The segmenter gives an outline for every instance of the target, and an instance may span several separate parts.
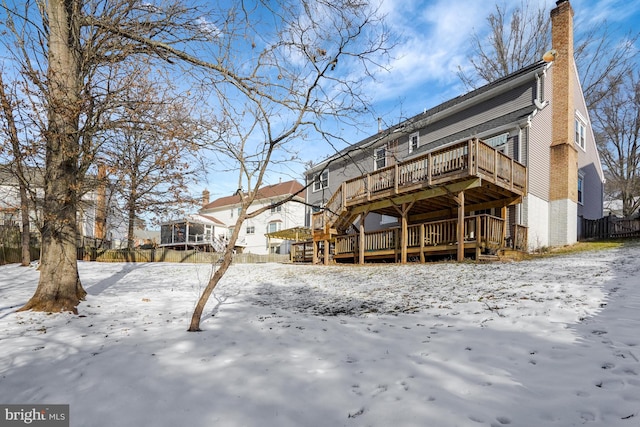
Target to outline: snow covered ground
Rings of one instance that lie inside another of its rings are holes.
[[[69,314],[14,313],[36,289],[38,271],[13,265],[0,267],[0,403],[70,404],[72,426],[281,426],[640,426],[640,245],[636,243],[619,249],[552,257],[516,263],[337,266],[281,265],[233,265],[207,307],[201,333],[186,333],[193,307],[208,278],[212,266],[189,264],[80,264],[81,280],[89,294],[76,316]]]

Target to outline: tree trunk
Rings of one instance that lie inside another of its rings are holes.
[[[23,165],[23,154],[21,150],[20,143],[14,117],[14,107],[9,97],[4,90],[4,79],[0,71],[0,102],[2,110],[4,114],[7,126],[7,131],[11,145],[16,169],[15,173],[19,186],[21,218],[22,227],[21,242],[22,253],[21,258],[21,266],[27,266],[31,263],[29,246],[30,240],[30,230],[29,201],[27,189],[28,181],[25,175]]]
[[[42,253],[40,263],[40,280],[34,295],[20,311],[29,310],[52,312],[72,311],[77,314],[77,306],[86,294],[80,283],[77,265],[77,229],[76,218],[79,189],[78,173],[80,94],[81,82],[79,65],[79,2],[71,0],[49,0],[46,7],[49,25],[48,114],[48,128],[45,135],[46,145],[46,156],[42,238]]]
[[[243,220],[238,219],[236,225],[227,245],[224,253],[222,262],[210,279],[194,310],[188,332],[197,332],[201,331],[200,326],[202,314],[211,294],[232,263],[233,251],[242,225],[244,221],[244,211],[241,215]]]
[[[21,240],[21,266],[29,266],[31,261],[30,248],[30,228],[29,205],[29,201],[27,191],[23,183],[21,183],[20,186],[21,212],[22,229]]]
[[[130,250],[134,249],[134,245],[135,223],[136,216],[135,203],[133,197],[129,203],[128,210],[128,221],[127,244],[127,248]]]

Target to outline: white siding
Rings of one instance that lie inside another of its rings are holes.
[[[268,240],[265,235],[268,231],[268,224],[272,222],[280,221],[282,230],[299,226],[303,226],[304,222],[305,207],[302,203],[292,202],[283,204],[280,212],[273,212],[269,209],[254,218],[247,220],[242,224],[238,239],[237,244],[244,247],[244,253],[265,254],[269,253]],[[208,210],[202,210],[199,214],[212,216],[230,227],[234,226],[237,219],[237,212],[239,205],[236,204]],[[250,212],[265,206],[270,206],[275,199],[263,199],[253,203],[249,209]],[[289,246],[286,241],[272,239],[271,244],[281,244],[281,253],[288,253]],[[254,227],[254,234],[247,234],[247,227]]]
[[[522,203],[522,224],[528,227],[528,244],[530,250],[536,250],[543,247],[549,246],[549,202],[529,193],[524,199]]]

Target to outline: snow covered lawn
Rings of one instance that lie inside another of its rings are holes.
[[[516,263],[337,266],[281,265],[277,264],[233,265],[207,307],[201,333],[186,333],[193,307],[208,278],[212,266],[189,264],[80,263],[81,280],[89,294],[76,316],[69,314],[14,313],[34,292],[39,272],[14,265],[0,267],[0,403],[70,404],[72,427],[106,426],[278,426],[640,426],[640,247],[637,243],[618,249],[553,257]]]

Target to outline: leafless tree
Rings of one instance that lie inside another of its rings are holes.
[[[605,187],[608,197],[612,199],[618,199],[622,201],[622,215],[628,218],[638,211],[640,203],[640,71],[629,71],[621,80],[617,78],[611,82],[607,91],[603,93],[601,98],[592,111],[594,118],[596,140],[599,146],[601,158],[606,168],[607,183]]]
[[[634,100],[638,92],[633,86],[637,83],[639,50],[635,46],[640,36],[640,32],[630,32],[622,36],[614,36],[611,26],[603,22],[584,31],[577,33],[574,53],[583,92],[596,136],[599,152],[606,168],[608,193],[619,195],[623,200],[625,214],[630,214],[638,208],[632,200],[638,200],[640,190],[637,180],[638,155],[637,150],[637,121],[632,120],[638,113],[638,105]],[[459,78],[469,88],[488,83],[541,59],[543,52],[550,48],[550,27],[549,14],[543,5],[534,9],[528,0],[523,0],[510,14],[506,7],[497,5],[495,11],[487,19],[489,26],[489,36],[486,40],[476,33],[471,36],[472,50],[469,59],[470,68],[459,68]]]
[[[202,147],[200,135],[202,131],[196,119],[198,114],[191,103],[182,96],[177,95],[170,82],[163,80],[151,80],[148,71],[144,68],[135,72],[137,79],[125,90],[129,101],[112,112],[110,129],[98,135],[104,140],[100,150],[103,164],[110,170],[108,177],[126,216],[128,227],[128,247],[133,249],[135,224],[143,213],[164,217],[178,206],[191,205],[195,202],[188,191],[188,184],[194,181],[203,171],[203,164],[198,154]]]
[[[217,114],[210,127],[213,148],[241,134],[254,151],[242,150],[231,155],[243,165],[244,176],[251,177],[242,191],[243,209],[239,221],[253,214],[247,211],[272,162],[284,146],[303,139],[305,131],[315,132],[327,140],[333,136],[322,129],[327,116],[338,118],[363,110],[366,104],[361,95],[361,85],[379,65],[387,42],[385,29],[376,13],[367,3],[350,0],[255,1],[226,6],[221,4],[207,5],[218,9],[206,11],[193,2],[150,3],[133,0],[50,0],[44,3],[29,1],[19,6],[0,3],[14,25],[4,23],[9,30],[2,37],[13,37],[22,67],[44,98],[46,154],[42,236],[41,276],[36,293],[21,310],[74,311],[86,293],[79,280],[76,258],[76,216],[84,175],[96,158],[96,135],[105,126],[103,112],[115,82],[111,73],[114,64],[123,65],[144,57],[159,68],[173,68],[188,85],[198,83],[212,91],[211,103]],[[200,315],[209,295],[230,264],[236,227],[222,264],[210,281],[193,316],[190,330],[198,330]]]
[[[489,35],[485,38],[474,31],[470,38],[472,53],[468,56],[469,68],[459,66],[458,76],[468,89],[472,89],[482,84],[492,82],[517,70],[540,60],[544,52],[549,48],[551,39],[549,13],[544,7],[533,7],[528,0],[521,0],[518,6],[510,11],[506,4],[496,4],[494,12],[490,13],[486,20],[489,25]]]
[[[28,155],[22,143],[16,117],[17,112],[20,111],[19,105],[20,103],[15,92],[10,89],[4,82],[3,71],[0,69],[0,116],[2,133],[5,135],[6,147],[4,143],[0,148],[0,152],[6,152],[11,160],[7,165],[11,175],[17,181],[19,193],[21,224],[21,266],[29,266],[31,261],[30,248],[30,237],[31,223],[30,216],[31,206],[29,193],[30,189],[27,167],[26,168],[25,159]]]
[[[53,0],[46,2],[0,3],[6,17],[2,34],[4,44],[12,44],[13,59],[32,85],[31,90],[39,93],[42,100],[41,119],[45,144],[44,195],[41,234],[42,238],[40,278],[35,294],[21,310],[62,311],[77,311],[76,307],[86,294],[79,280],[76,257],[77,213],[81,196],[86,189],[84,178],[99,151],[95,136],[109,124],[104,122],[104,112],[113,107],[113,94],[123,87],[117,79],[136,58],[154,58],[158,63],[169,64],[175,46],[208,41],[195,23],[202,14],[197,7],[173,3],[158,6],[133,0],[116,1],[110,0]],[[194,57],[185,54],[184,61],[200,62]]]
[[[496,4],[495,9],[487,18],[489,29],[487,38],[474,32],[471,37],[471,52],[468,57],[469,67],[459,67],[458,76],[468,89],[474,89],[480,85],[492,82],[517,70],[541,60],[545,51],[552,48],[551,41],[549,11],[544,5],[532,6],[530,0],[521,0],[519,5],[510,11],[506,4]],[[587,106],[590,111],[605,92],[608,85],[620,79],[634,64],[634,60],[637,50],[634,45],[640,33],[630,33],[622,37],[614,37],[611,28],[605,21],[576,34],[574,54]]]
[[[362,85],[380,66],[389,47],[388,35],[377,12],[364,2],[320,0],[296,2],[265,3],[252,10],[237,8],[221,30],[228,44],[221,51],[222,62],[228,65],[230,73],[221,77],[213,86],[210,100],[213,110],[220,112],[211,123],[212,147],[221,162],[238,171],[238,193],[241,199],[241,207],[221,263],[208,282],[193,312],[189,331],[199,331],[202,313],[211,294],[231,264],[233,250],[244,221],[257,216],[271,207],[251,207],[271,168],[276,164],[285,163],[296,157],[296,151],[303,149],[308,139],[328,142],[340,137],[331,133],[326,121],[348,120],[366,109],[367,103],[362,94]],[[243,40],[247,45],[244,50],[251,53],[241,62],[232,61],[233,45]],[[268,25],[249,25],[267,12],[270,19]],[[291,198],[280,201],[285,204]]]

